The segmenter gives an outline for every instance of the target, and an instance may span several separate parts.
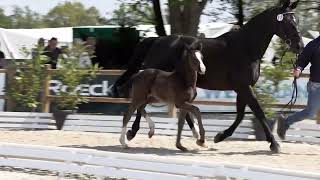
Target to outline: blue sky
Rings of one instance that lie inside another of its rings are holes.
[[[12,6],[16,5],[21,6],[28,6],[33,10],[39,13],[44,14],[50,9],[57,5],[58,3],[62,3],[66,1],[66,0],[1,0],[0,3],[0,7],[4,9],[7,14],[10,14],[12,7]],[[106,13],[112,13],[113,10],[117,8],[119,4],[117,0],[67,0],[69,1],[77,1],[82,3],[86,6],[88,7],[93,6],[97,8],[100,11],[101,15],[106,15]]]

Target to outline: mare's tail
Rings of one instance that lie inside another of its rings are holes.
[[[129,92],[129,90],[124,88],[132,87],[129,85],[122,86],[133,76],[133,75],[137,73],[142,69],[142,65],[144,61],[145,57],[153,43],[157,38],[155,37],[149,37],[151,38],[147,38],[140,42],[135,49],[134,53],[130,60],[128,67],[128,69],[118,78],[113,87],[113,96],[115,97],[119,97],[121,93],[122,95],[123,93],[123,91]]]

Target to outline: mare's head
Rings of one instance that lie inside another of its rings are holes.
[[[194,71],[198,72],[200,74],[205,74],[206,70],[206,68],[202,60],[203,60],[203,56],[201,52],[202,48],[202,45],[200,41],[196,41],[189,45],[185,45],[183,56],[183,61],[187,61],[187,65]]]
[[[293,11],[297,6],[299,2],[299,0],[295,1],[292,4],[290,0],[280,0],[280,4],[274,8],[271,9],[271,14],[272,18],[274,33],[282,39],[289,46],[291,50],[297,53],[301,52],[304,46],[300,32],[298,29],[297,19],[296,18]]]

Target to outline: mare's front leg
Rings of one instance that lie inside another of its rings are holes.
[[[182,103],[184,104],[178,105],[177,104],[177,108],[183,109],[183,110],[191,112],[196,118],[198,121],[199,128],[200,134],[200,139],[197,140],[197,143],[199,146],[206,147],[205,142],[205,132],[202,121],[201,117],[201,113],[198,107],[195,106],[187,102]]]
[[[127,131],[127,140],[129,141],[133,139],[136,135],[140,128],[141,115],[143,114],[141,112],[138,108],[136,115],[136,117],[133,124],[132,125],[132,129]]]
[[[267,141],[271,143],[270,146],[270,150],[275,153],[279,153],[280,151],[280,147],[276,140],[275,139],[267,122],[267,120],[263,111],[257,100],[251,87],[250,86],[246,86],[240,91],[238,92],[241,93],[242,98],[243,97],[247,97],[247,103],[254,114],[257,118],[258,120],[261,124],[265,133]]]
[[[228,137],[232,136],[233,133],[238,126],[240,124],[244,117],[245,111],[246,102],[245,104],[245,98],[244,96],[243,98],[241,93],[238,93],[237,96],[236,106],[237,108],[237,115],[235,120],[231,126],[227,129],[222,132],[219,133],[215,136],[214,141],[216,143],[220,142],[227,138]]]

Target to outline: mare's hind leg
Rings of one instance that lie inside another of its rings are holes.
[[[181,145],[181,135],[182,131],[185,121],[186,115],[189,114],[185,111],[181,109],[180,110],[178,120],[178,127],[177,136],[176,143],[176,147],[182,151],[187,151],[187,147],[186,149],[185,147]]]
[[[222,132],[220,132],[215,136],[214,141],[216,143],[220,142],[227,138],[228,137],[232,136],[233,133],[238,126],[240,124],[244,117],[245,109],[246,104],[244,99],[242,97],[241,99],[241,94],[238,94],[237,97],[236,105],[237,107],[237,114],[236,119],[230,127]]]
[[[155,125],[151,118],[150,117],[145,110],[146,105],[144,105],[140,108],[139,109],[139,110],[144,118],[145,118],[147,122],[150,129],[149,133],[148,134],[149,138],[151,138],[154,134],[155,129]]]
[[[200,139],[196,141],[199,146],[206,147],[205,142],[205,132],[202,121],[201,116],[201,114],[199,108],[187,102],[185,102],[182,104],[177,106],[177,108],[179,108],[190,112],[195,116],[198,121],[199,128],[200,132]]]

